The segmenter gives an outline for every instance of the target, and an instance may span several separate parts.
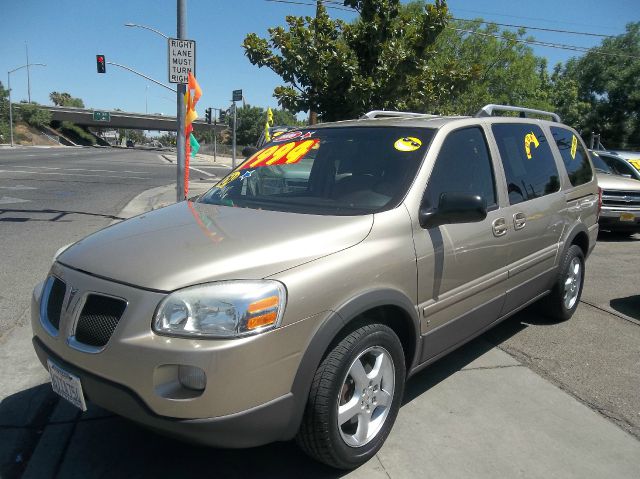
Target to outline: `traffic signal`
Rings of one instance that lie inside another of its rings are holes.
[[[205,110],[205,119],[208,124],[211,124],[212,122],[212,108],[210,107]]]
[[[104,55],[96,55],[97,68],[97,72],[100,73],[106,73],[106,60]]]
[[[221,122],[224,122],[226,118],[227,114],[227,111],[225,110],[220,110],[219,118]]]

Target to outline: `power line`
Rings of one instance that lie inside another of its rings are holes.
[[[500,17],[512,18],[516,18],[528,20],[539,21],[561,24],[582,26],[583,27],[593,27],[594,25],[570,22],[557,21],[546,18],[528,17],[524,16],[510,15],[491,12],[481,12],[483,11],[465,9],[455,8],[455,10],[472,13],[484,15],[494,15]],[[616,29],[615,27],[611,27],[603,26],[599,25],[599,28]]]
[[[493,37],[505,41],[513,41],[519,43],[528,44],[552,48],[561,49],[585,53],[591,53],[604,56],[618,57],[636,59],[640,59],[640,56],[617,53],[611,53],[599,51],[597,49],[593,49],[571,45],[545,42],[534,40],[520,39],[514,38],[510,39],[506,39],[500,35],[475,31],[473,30],[460,29],[452,27],[444,27],[446,28],[460,32],[488,37]]]
[[[639,60],[640,56],[617,53],[612,53],[602,52],[595,49],[573,45],[524,39],[512,39],[512,41],[519,43],[585,53],[589,52],[603,56],[637,59]],[[589,32],[581,32],[557,29],[553,29],[538,27],[532,27],[524,25],[506,24],[488,21],[480,21],[480,23],[487,24],[495,24],[501,26],[521,28],[559,33],[574,34],[610,38],[614,36]],[[472,30],[449,27],[444,27],[458,32],[496,38],[501,40],[505,40],[502,36],[495,34],[480,32]],[[316,4],[307,2],[292,0],[266,0],[264,1],[271,2],[309,6],[316,6]],[[352,12],[356,12],[356,9],[335,6],[325,5],[328,8]],[[343,3],[335,0],[320,0],[324,3],[341,4]],[[470,22],[475,21],[470,19],[453,18],[453,20]]]
[[[316,7],[316,3],[308,3],[299,1],[289,0],[266,0],[264,1],[271,2],[289,4],[308,6]],[[330,5],[326,5],[326,8],[339,10],[346,11],[352,13],[357,13],[357,11],[353,9],[346,7],[342,7]],[[326,0],[322,0],[322,3],[330,3]]]
[[[493,24],[505,27],[524,28],[530,30],[535,30],[559,33],[590,36],[598,37],[613,38],[614,35],[601,34],[588,32],[582,32],[558,29],[553,29],[549,28],[526,26],[527,25],[508,24],[500,23],[492,21],[478,20],[452,17],[452,19],[458,21],[473,22],[477,22],[485,24]]]

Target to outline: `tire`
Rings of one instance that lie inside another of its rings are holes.
[[[585,265],[584,256],[581,247],[572,244],[565,254],[561,264],[558,277],[554,286],[550,294],[543,299],[541,303],[543,314],[555,321],[565,321],[571,318],[578,306],[580,299],[584,282]],[[576,273],[576,266],[578,270]]]
[[[383,445],[395,421],[403,395],[406,371],[402,346],[396,334],[387,326],[380,324],[370,324],[360,327],[343,338],[326,356],[315,373],[301,426],[295,441],[303,451],[316,460],[338,469],[353,469],[368,461]],[[340,416],[337,409],[342,405],[345,412]]]

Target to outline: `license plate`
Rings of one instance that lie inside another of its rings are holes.
[[[49,359],[47,362],[50,374],[53,391],[83,411],[87,410],[80,380],[77,376],[71,374],[65,371],[56,365]]]
[[[621,222],[622,221],[629,222],[633,222],[635,219],[635,215],[632,213],[621,213],[619,218]]]

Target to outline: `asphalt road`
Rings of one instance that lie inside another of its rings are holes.
[[[45,276],[55,252],[60,248],[108,225],[131,199],[142,191],[157,186],[169,184],[175,181],[175,164],[168,162],[157,152],[133,150],[82,148],[26,148],[4,149],[0,153],[0,250],[2,254],[2,267],[0,271],[0,338],[20,320],[28,306],[31,288]],[[216,175],[216,169],[199,166],[191,172],[194,177]]]
[[[2,265],[0,272],[0,397],[0,476],[15,477],[26,471],[28,477],[192,477],[211,473],[212,466],[220,477],[300,477],[337,477],[342,475],[311,462],[291,443],[281,443],[245,451],[222,451],[193,446],[163,437],[95,407],[83,416],[51,392],[46,373],[31,352],[28,319],[29,294],[33,285],[44,277],[56,249],[110,223],[129,200],[145,189],[173,182],[176,167],[152,152],[80,149],[50,150],[23,149],[10,152],[0,149],[0,242]],[[572,320],[559,324],[549,323],[533,308],[527,309],[417,375],[408,385],[406,402],[429,393],[429,389],[448,380],[493,344],[635,437],[640,438],[640,255],[640,235],[627,239],[603,235],[588,262],[583,301]],[[208,179],[225,171],[199,166],[191,174]],[[384,470],[373,466],[360,472],[385,478]]]

